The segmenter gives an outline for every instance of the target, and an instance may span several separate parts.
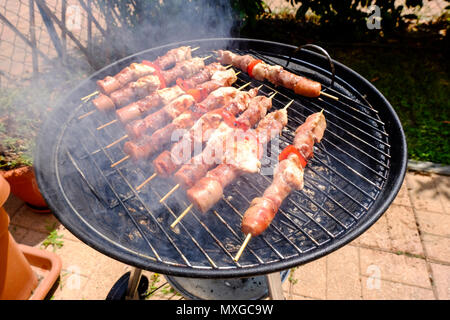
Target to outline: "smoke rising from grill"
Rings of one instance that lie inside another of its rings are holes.
[[[239,25],[237,12],[231,7],[234,1],[226,0],[213,1],[195,0],[184,1],[170,0],[159,1],[99,1],[97,4],[104,14],[112,13],[106,22],[110,24],[111,36],[110,45],[119,51],[129,54],[168,43],[195,39],[221,37],[228,37],[235,33],[234,31]],[[120,13],[115,15],[111,12]]]

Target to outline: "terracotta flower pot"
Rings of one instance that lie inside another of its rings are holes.
[[[9,217],[3,206],[9,195],[10,191],[10,186],[6,180],[0,174],[0,300],[41,300],[45,298],[56,283],[62,267],[62,262],[59,256],[51,252],[28,246],[21,244],[17,244],[8,229],[9,223]]]
[[[50,211],[47,204],[41,194],[39,190],[37,182],[35,176],[33,167],[29,166],[18,168],[3,172],[3,176],[9,183],[11,187],[11,192],[18,197],[24,201],[32,210],[40,212],[48,212]]]
[[[8,230],[9,218],[2,206],[8,197],[10,189],[7,182],[0,176],[0,300],[18,300],[28,299],[31,295],[32,291],[38,286],[38,279],[24,255]]]

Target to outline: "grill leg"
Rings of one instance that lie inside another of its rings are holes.
[[[132,272],[129,280],[126,294],[125,299],[130,300],[139,300],[139,297],[137,289],[141,278],[142,270],[138,268],[134,268]]]
[[[281,276],[279,272],[274,272],[276,273],[267,274],[266,276],[268,287],[269,295],[272,300],[284,300],[285,298],[283,293],[282,288]]]

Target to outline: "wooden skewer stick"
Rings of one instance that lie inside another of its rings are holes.
[[[180,186],[178,183],[177,185],[172,188],[165,196],[161,198],[159,202],[161,203],[165,201],[169,196],[177,190]]]
[[[287,109],[294,101],[295,100],[291,100],[290,102],[286,104],[286,106],[282,109]]]
[[[156,171],[153,175],[148,178],[142,183],[138,186],[136,188],[137,192],[138,191],[145,185],[152,180],[157,176],[157,175]]]
[[[85,102],[86,101],[93,96],[99,93],[99,91],[96,91],[86,96],[81,98],[81,100]]]
[[[250,233],[248,234],[247,234],[245,239],[236,255],[234,258],[234,261],[237,262],[240,258],[244,250],[248,244],[252,236],[252,234]]]
[[[339,98],[334,96],[322,91],[320,91],[320,94],[324,96],[328,97],[337,101],[339,100]]]
[[[192,209],[193,205],[193,204],[190,205],[184,210],[182,214],[180,214],[177,218],[170,226],[172,229],[183,219],[183,217]]]
[[[100,130],[112,124],[117,122],[118,120],[119,119],[115,119],[111,121],[98,127],[97,126],[97,130]]]
[[[96,112],[97,110],[95,109],[93,110],[91,110],[91,111],[84,114],[78,117],[79,121],[80,120]]]
[[[124,135],[124,136],[118,139],[105,147],[105,149],[107,149],[113,146],[123,140],[129,137],[127,136],[129,135]]]
[[[205,60],[206,60],[212,57],[212,55],[207,56],[200,59]]]
[[[116,166],[130,158],[130,155],[128,155],[124,157],[118,161],[112,164],[111,167],[112,168]]]
[[[193,52],[199,49],[201,47],[196,47],[192,49],[191,48],[191,52]]]

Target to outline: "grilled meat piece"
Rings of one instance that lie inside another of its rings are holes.
[[[267,64],[264,62],[256,59],[249,55],[240,56],[230,51],[224,50],[218,50],[218,60],[224,64],[231,64],[245,72],[249,73],[249,75],[260,81],[267,80],[276,86],[280,85],[292,90],[296,93],[308,97],[319,97],[321,90],[321,84],[317,82],[295,74],[285,70],[280,66],[274,66]]]

